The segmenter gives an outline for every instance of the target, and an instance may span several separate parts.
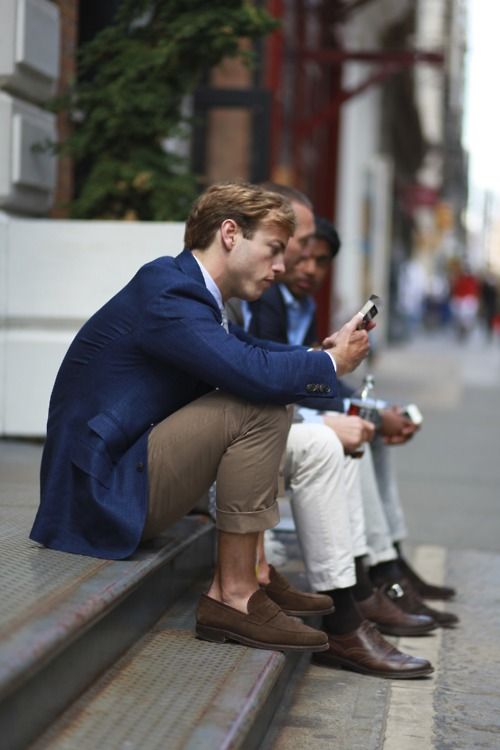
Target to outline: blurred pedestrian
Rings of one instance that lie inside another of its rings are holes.
[[[479,283],[477,279],[468,268],[464,265],[459,271],[452,284],[451,297],[451,307],[454,321],[458,337],[463,340],[469,335],[475,324],[477,317],[479,306],[479,296],[480,292]]]
[[[490,339],[494,332],[494,326],[495,316],[498,311],[498,289],[495,277],[489,270],[482,277],[480,285],[481,313],[487,334]]]
[[[400,272],[399,289],[399,307],[405,319],[407,333],[411,336],[415,334],[419,328],[422,320],[424,309],[424,302],[426,291],[427,281],[425,271],[418,259],[413,258],[408,260],[403,264]]]

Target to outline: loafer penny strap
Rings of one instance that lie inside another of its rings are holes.
[[[248,608],[247,621],[257,624],[265,624],[281,613],[280,607],[271,600],[263,591],[259,590],[249,599]]]

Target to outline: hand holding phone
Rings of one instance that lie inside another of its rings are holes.
[[[409,404],[402,409],[402,414],[410,420],[413,424],[420,427],[423,421],[423,416],[419,408],[414,404]]]
[[[357,327],[358,330],[364,329],[368,328],[369,324],[378,313],[381,307],[382,302],[380,297],[374,294],[372,294],[367,301],[363,306],[359,312],[363,317],[363,319]]]

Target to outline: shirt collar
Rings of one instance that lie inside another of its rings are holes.
[[[301,299],[298,299],[294,297],[285,284],[279,283],[279,288],[285,304],[288,307],[293,307],[297,309],[302,309],[308,313],[315,310],[315,302],[311,296],[307,296]]]
[[[193,257],[197,263],[203,276],[208,291],[212,294],[215,299],[220,310],[222,311],[224,308],[221,292],[213,279],[209,273],[197,257],[197,256],[193,254]]]

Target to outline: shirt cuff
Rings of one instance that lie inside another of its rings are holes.
[[[299,407],[298,411],[302,419],[302,423],[311,424],[315,423],[319,424],[323,424],[323,417],[321,413],[316,410],[311,409],[303,407]]]

